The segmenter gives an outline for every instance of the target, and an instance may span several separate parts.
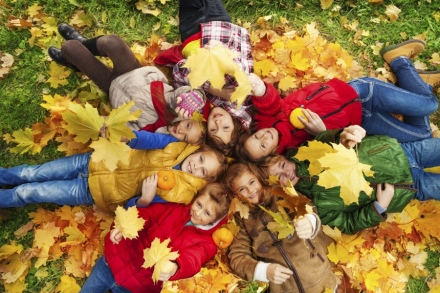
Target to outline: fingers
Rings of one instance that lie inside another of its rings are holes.
[[[307,217],[303,217],[298,220],[295,220],[293,223],[295,228],[295,232],[296,232],[298,237],[302,239],[309,239],[313,234],[313,228],[312,224],[308,218]]]
[[[190,117],[189,112],[183,109],[183,108],[178,107],[177,106],[175,110],[178,116],[179,117],[185,119],[189,119]]]
[[[281,284],[288,280],[293,273],[292,271],[285,267],[281,266],[277,266],[277,267],[275,270],[274,278],[273,279],[273,283],[277,284]]]
[[[118,244],[122,238],[122,234],[118,229],[114,229],[110,231],[110,239],[114,244]]]
[[[178,104],[182,102],[182,99],[180,95],[179,95],[176,100],[176,104]]]

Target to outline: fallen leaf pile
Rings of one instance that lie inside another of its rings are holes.
[[[89,275],[97,258],[103,254],[103,240],[109,229],[114,217],[90,206],[86,207],[82,206],[71,207],[63,206],[53,211],[39,209],[35,212],[29,213],[30,221],[14,232],[16,240],[0,247],[0,277],[7,292],[22,292],[27,286],[25,279],[30,270],[34,271],[37,278],[41,279],[51,275],[46,267],[46,263],[59,261],[64,269],[60,282],[54,280],[47,282],[43,290],[45,292],[67,292],[62,288],[70,288],[71,292],[79,292],[80,287],[74,278],[84,278]],[[29,234],[33,236],[33,245],[27,249],[17,242]]]

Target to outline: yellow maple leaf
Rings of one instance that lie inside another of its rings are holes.
[[[50,222],[45,224],[42,228],[38,229],[35,230],[35,236],[33,244],[33,247],[37,247],[42,248],[44,244],[48,246],[48,247],[52,246],[55,242],[55,238],[59,236],[60,234],[60,228],[56,227],[54,222]]]
[[[8,257],[6,261],[2,263],[2,270],[3,274],[1,274],[1,279],[4,280],[4,283],[12,283],[18,280],[23,274],[27,274],[27,270],[28,270],[31,264],[30,260],[25,261],[23,262],[20,255],[21,254],[15,253]]]
[[[124,137],[130,139],[135,137],[131,129],[127,127],[127,122],[132,121],[136,121],[141,113],[141,110],[137,110],[131,113],[130,110],[134,104],[134,101],[131,102],[123,104],[117,108],[112,110],[105,120],[106,133],[106,137],[108,137],[111,142],[120,142],[121,138]]]
[[[154,283],[158,281],[160,273],[167,270],[165,268],[169,262],[178,258],[179,254],[177,251],[171,252],[171,248],[168,247],[170,240],[169,238],[161,242],[159,238],[155,238],[151,244],[150,248],[144,249],[144,262],[142,266],[144,268],[149,268],[154,266],[154,270],[152,276]]]
[[[278,212],[274,212],[265,208],[262,206],[260,206],[261,209],[267,213],[273,218],[275,222],[269,222],[268,227],[272,232],[278,232],[278,238],[282,239],[287,237],[288,235],[293,234],[295,230],[292,224],[292,221],[282,206],[278,206]]]
[[[90,159],[94,162],[103,162],[105,166],[108,170],[113,171],[117,168],[118,162],[123,164],[128,163],[132,149],[126,144],[122,142],[113,143],[106,139],[100,137],[97,141],[93,141],[89,146],[94,149]]]
[[[81,288],[76,282],[75,278],[66,275],[62,275],[60,279],[60,283],[57,286],[55,290],[58,293],[78,293],[81,289]]]
[[[221,89],[225,83],[225,74],[227,74],[235,77],[239,85],[231,97],[231,101],[237,101],[238,108],[240,106],[248,94],[250,93],[251,87],[246,75],[234,61],[236,54],[229,49],[222,46],[216,46],[209,49],[205,48],[200,48],[188,58],[186,63],[183,67],[190,69],[188,76],[192,89],[200,86],[208,80],[214,88]]]
[[[137,208],[134,206],[127,209],[127,210],[120,206],[119,205],[115,211],[115,218],[114,220],[115,224],[115,228],[119,230],[124,238],[129,239],[133,239],[138,237],[138,232],[143,229],[146,220],[142,218],[139,218]]]
[[[39,14],[39,12],[43,7],[38,5],[38,3],[37,3],[33,4],[34,5],[28,7],[27,11],[30,17],[33,17]]]
[[[296,77],[290,76],[284,76],[280,81],[278,85],[278,87],[280,90],[287,91],[298,88],[298,81]]]
[[[10,152],[15,153],[23,154],[29,152],[32,154],[40,153],[43,147],[39,144],[34,142],[34,138],[32,129],[28,128],[23,129],[25,130],[19,130],[12,132],[12,136],[8,134],[4,134],[3,139],[8,143],[13,142],[18,144],[17,146],[10,148]]]
[[[0,260],[2,260],[16,253],[20,254],[23,250],[23,246],[20,244],[17,245],[14,241],[10,244],[4,245],[0,247]]]
[[[274,185],[279,184],[279,177],[276,175],[269,175],[268,184],[270,185]]]
[[[258,61],[254,63],[254,73],[262,77],[267,76],[274,70],[276,66],[272,60],[270,59],[263,59],[265,60]]]
[[[293,157],[301,161],[309,160],[310,164],[308,168],[309,174],[312,176],[317,175],[323,171],[325,167],[322,167],[320,162],[318,159],[329,153],[334,153],[337,151],[328,144],[317,141],[309,141],[307,146],[303,146],[299,148],[297,154]]]
[[[49,74],[50,76],[48,80],[45,82],[49,82],[52,88],[58,88],[59,85],[65,85],[69,84],[67,79],[70,75],[72,71],[66,68],[65,66],[59,65],[55,62],[53,60],[50,64]]]
[[[62,114],[63,119],[68,123],[62,126],[71,133],[76,135],[74,140],[82,143],[86,143],[90,140],[94,140],[98,139],[100,132],[101,126],[102,128],[104,122],[104,118],[100,116],[96,108],[91,105],[87,103],[83,106],[75,103],[71,103],[68,107],[70,111],[67,111]]]
[[[332,144],[337,153],[329,153],[318,159],[322,167],[327,169],[319,175],[318,185],[322,186],[326,188],[331,188],[336,186],[340,186],[340,195],[346,205],[357,201],[361,191],[363,191],[369,196],[373,191],[369,184],[365,179],[364,176],[373,176],[374,172],[371,170],[371,166],[359,162],[354,149],[348,149],[339,144]]]
[[[301,53],[296,53],[298,54],[292,54],[291,57],[291,66],[296,69],[303,71],[306,71],[310,66],[309,59],[307,58],[303,58]]]

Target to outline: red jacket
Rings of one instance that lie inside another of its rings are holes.
[[[180,268],[170,280],[176,280],[190,277],[199,272],[202,266],[212,258],[216,254],[217,248],[211,236],[215,229],[226,221],[226,217],[210,230],[202,230],[192,226],[184,226],[190,219],[190,205],[185,205],[173,203],[156,203],[146,208],[138,208],[139,216],[146,220],[143,230],[139,231],[139,236],[135,239],[122,239],[118,244],[114,244],[110,241],[109,234],[107,235],[105,245],[105,258],[114,276],[117,283],[134,293],[155,292],[160,292],[162,285],[161,280],[154,284],[152,278],[154,267],[146,269],[141,267],[144,262],[143,253],[144,248],[150,248],[153,240],[157,237],[162,241],[170,238],[171,240],[168,246],[172,248],[172,251],[178,251],[179,256],[176,260]]]
[[[353,88],[341,80],[335,78],[325,83],[314,83],[292,93],[282,99],[277,91],[273,86],[266,84],[266,92],[264,96],[260,97],[252,96],[252,101],[257,111],[253,118],[257,129],[269,128],[274,127],[278,132],[279,136],[278,153],[282,153],[289,148],[298,146],[305,141],[313,139],[313,136],[309,134],[304,130],[295,129],[289,120],[289,116],[292,110],[301,106],[310,110],[318,114],[322,119],[328,130],[346,127],[350,125],[360,125],[362,118],[362,107],[357,94]]]

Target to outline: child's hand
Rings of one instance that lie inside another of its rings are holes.
[[[281,265],[273,263],[271,263],[267,268],[266,275],[267,279],[275,284],[281,284],[285,282],[293,273],[291,270]]]
[[[178,116],[184,119],[189,119],[192,115],[194,112],[198,110],[204,106],[204,102],[203,98],[199,92],[197,91],[192,91],[190,92],[184,93],[179,95],[176,100],[177,106],[175,110]]]
[[[158,280],[163,281],[168,281],[176,272],[178,268],[178,267],[177,263],[171,262],[168,264],[167,264],[165,268],[160,273]]]
[[[137,200],[136,205],[139,206],[148,206],[156,194],[157,187],[158,177],[157,173],[156,173],[152,175],[143,180],[142,185],[142,192],[141,197]]]
[[[260,77],[253,73],[252,73],[248,75],[248,79],[251,85],[251,95],[259,97],[263,96],[266,92],[266,87],[264,83],[261,79]]]
[[[115,228],[110,231],[110,241],[111,239],[112,243],[117,244],[120,242],[123,236],[122,237],[122,232],[119,230]]]
[[[354,125],[344,128],[344,129],[340,135],[341,144],[345,146],[346,148],[350,148],[354,147],[357,143],[360,143],[363,137],[365,137],[366,133],[365,128],[364,130],[361,126],[355,125]]]
[[[311,222],[307,217],[303,217],[299,219],[294,221],[293,223],[295,228],[295,231],[300,239],[310,239],[313,234],[313,227]]]
[[[377,187],[376,195],[377,201],[381,207],[387,209],[394,195],[394,185],[386,183],[382,184],[378,184]]]
[[[312,111],[308,109],[302,109],[302,111],[307,120],[302,117],[303,116],[298,116],[298,118],[305,126],[304,130],[310,134],[314,136],[318,135],[321,132],[326,130],[326,127],[319,115]]]

